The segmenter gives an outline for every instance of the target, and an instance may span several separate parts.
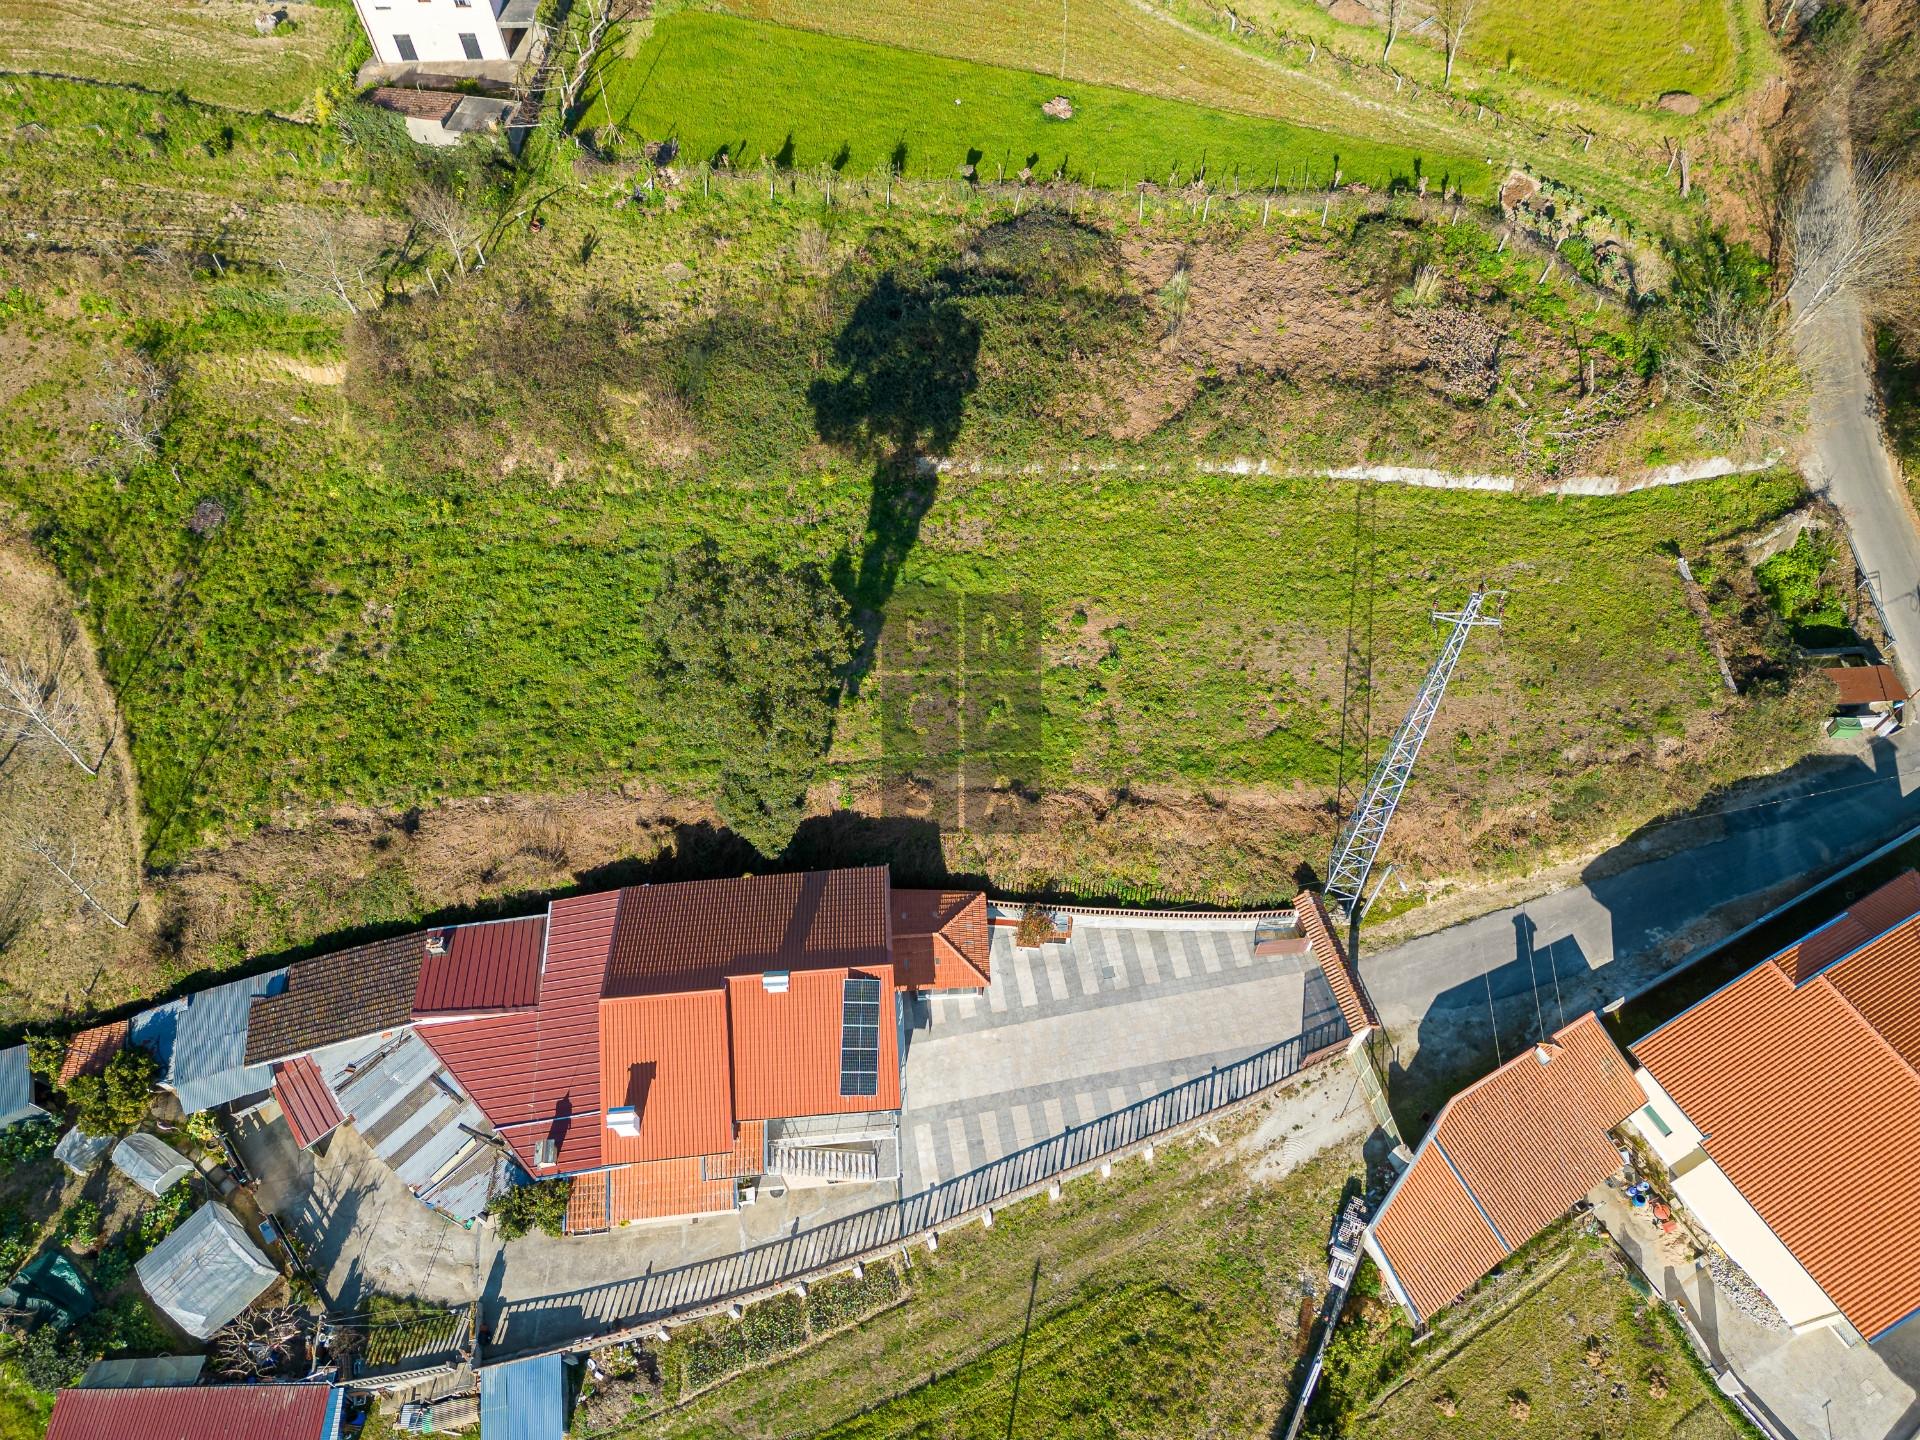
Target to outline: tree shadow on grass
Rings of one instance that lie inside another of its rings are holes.
[[[836,377],[813,382],[808,393],[820,437],[871,459],[874,465],[870,505],[861,552],[843,557],[836,569],[835,583],[859,613],[862,630],[873,635],[937,491],[938,475],[930,460],[950,447],[959,433],[968,399],[977,386],[981,331],[962,303],[962,277],[951,266],[927,278],[894,270],[880,277],[857,304],[833,343]],[[870,662],[870,643],[857,669]]]

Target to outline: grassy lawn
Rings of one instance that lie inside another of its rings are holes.
[[[46,1433],[52,1409],[53,1397],[35,1389],[24,1377],[14,1362],[0,1362],[0,1440],[40,1440]]]
[[[315,92],[333,82],[363,43],[351,5],[334,0],[286,5],[289,22],[273,35],[258,35],[253,22],[261,7],[232,0],[145,0],[135,8],[105,0],[0,0],[0,70],[58,74],[163,92],[179,91],[205,103],[290,114],[310,110]]]
[[[1465,59],[1493,70],[1509,70],[1537,77],[1623,105],[1645,105],[1669,91],[1686,91],[1709,103],[1727,93],[1737,81],[1736,30],[1730,0],[1568,0],[1484,0],[1463,46]]]
[[[1542,1238],[1437,1321],[1437,1335],[1417,1350],[1406,1350],[1403,1330],[1364,1302],[1350,1315],[1329,1364],[1329,1396],[1318,1400],[1308,1434],[1423,1440],[1427,1437],[1518,1433],[1560,1436],[1604,1435],[1611,1440],[1720,1440],[1748,1433],[1737,1427],[1668,1313],[1629,1283],[1625,1262],[1605,1238],[1587,1239],[1570,1223]],[[1374,1395],[1357,1396],[1341,1386],[1361,1376],[1375,1383]],[[1345,1422],[1330,1430],[1337,1408]]]
[[[955,177],[969,163],[986,179],[1022,169],[1121,188],[1138,180],[1185,183],[1203,170],[1216,185],[1236,176],[1249,187],[1324,188],[1339,169],[1348,183],[1411,185],[1421,172],[1437,187],[1454,186],[1475,197],[1490,192],[1489,167],[1458,152],[1424,152],[1084,83],[1063,82],[1026,71],[955,61],[700,11],[663,17],[610,77],[582,123],[587,130],[611,121],[639,138],[674,136],[698,159],[724,151],[741,167],[765,157],[800,166],[830,164],[858,175],[891,167],[914,176]],[[1064,93],[1075,109],[1069,121],[1043,115],[1041,105]]]
[[[912,1252],[905,1300],[854,1326],[683,1399],[677,1378],[688,1356],[703,1354],[757,1323],[753,1317],[679,1332],[657,1357],[667,1390],[633,1400],[644,1419],[595,1427],[593,1437],[644,1437],[907,1436],[1077,1437],[1265,1433],[1285,1405],[1309,1289],[1324,1283],[1326,1229],[1357,1158],[1339,1146],[1277,1181],[1250,1178],[1251,1155],[1236,1143],[1252,1126],[1244,1117],[1222,1131],[1223,1150],[1199,1142],[1162,1149],[1153,1167],[1130,1159],[1107,1181],[1076,1179],[1057,1205],[1039,1197],[999,1213],[991,1231],[973,1227],[943,1235],[938,1253]]]
[[[1040,786],[1064,797],[1011,839],[950,837],[943,863],[1009,884],[1270,898],[1325,847],[1357,509],[1352,484],[1210,471],[1196,463],[1257,455],[1283,471],[1377,460],[1557,473],[1688,459],[1698,442],[1633,372],[1624,321],[1576,302],[1476,226],[1394,215],[1322,236],[1316,218],[1204,230],[1176,214],[1076,223],[938,191],[833,206],[744,183],[637,206],[624,171],[598,168],[544,204],[539,235],[505,240],[449,298],[393,305],[364,325],[291,298],[263,268],[171,274],[142,263],[36,261],[6,322],[8,493],[77,593],[128,719],[153,859],[337,801],[404,807],[459,795],[631,784],[701,795],[719,758],[648,697],[638,619],[663,556],[697,538],[833,568],[856,606],[878,612],[899,584],[1030,597],[1044,622]],[[1805,707],[1790,694],[1724,699],[1664,546],[1695,556],[1793,505],[1797,480],[1747,476],[1605,500],[1547,500],[1381,488],[1375,507],[1377,735],[1409,694],[1434,644],[1425,613],[1484,579],[1516,590],[1507,629],[1468,657],[1402,818],[1403,874],[1498,869],[1648,816],[1642,761],[1658,766],[1673,804],[1773,758]],[[325,133],[253,120],[233,129],[225,193],[256,213],[325,193],[377,195],[355,148]],[[106,366],[138,347],[172,376],[157,455],[120,469],[87,463]],[[1499,387],[1465,395],[1393,358],[1479,315],[1499,338]],[[878,757],[879,705],[870,686],[842,712],[823,805],[867,803]],[[66,122],[40,152],[54,185],[19,186],[11,206],[89,189],[88,127]],[[168,172],[193,187],[218,116],[168,101]],[[77,116],[125,102],[17,81],[12,114]],[[963,462],[935,484],[898,460],[893,439]],[[1123,788],[1148,798],[1138,810],[1073,799]],[[1585,358],[1597,362],[1602,406],[1580,396]],[[151,203],[93,185],[94,206]]]

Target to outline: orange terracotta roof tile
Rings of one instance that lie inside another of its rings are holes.
[[[1644,1103],[1646,1097],[1596,1015],[1588,1013],[1448,1100],[1421,1145],[1412,1168],[1389,1195],[1371,1230],[1399,1286],[1423,1320],[1450,1303],[1505,1256],[1539,1232],[1620,1167],[1618,1152],[1608,1132]]]
[[[892,952],[901,987],[919,989],[978,989],[990,985],[991,966],[987,900],[983,891],[891,890]]]
[[[741,1120],[871,1112],[900,1108],[898,1034],[892,966],[884,964],[854,970],[836,969],[793,972],[785,993],[770,993],[755,974],[728,981],[728,1007],[732,1036],[734,1114]],[[845,1096],[840,1093],[843,982],[852,973],[880,979],[879,1055],[877,1093],[871,1096]]]
[[[703,1176],[701,1159],[693,1158],[634,1163],[575,1177],[571,1186],[566,1227],[570,1233],[592,1233],[636,1221],[729,1212],[737,1208],[737,1183],[731,1179],[708,1179]]]
[[[1370,1001],[1337,936],[1321,898],[1312,892],[1303,892],[1294,903],[1295,914],[1303,932],[1312,943],[1314,957],[1323,972],[1349,1030],[1356,1035],[1378,1027],[1379,1021]]]
[[[703,1157],[703,1176],[709,1180],[754,1177],[766,1172],[766,1123],[762,1121],[748,1121],[740,1124],[734,1146],[728,1151]]]
[[[637,1112],[638,1136],[624,1137],[608,1126],[601,1138],[602,1161],[607,1164],[699,1156],[727,1150],[734,1141],[726,993],[716,990],[677,995],[645,995],[604,1000],[601,1005],[602,1100],[608,1112],[628,1106]]]
[[[604,990],[608,997],[719,988],[729,977],[773,971],[888,964],[888,884],[886,867],[864,868],[634,887],[624,891]]]
[[[1920,1135],[1920,1075],[1914,1063],[1920,1008],[1920,879],[1910,872],[1854,905],[1845,916],[1702,1000],[1635,1044],[1632,1050],[1703,1137],[1702,1148],[1862,1336],[1870,1340],[1920,1309],[1920,1177],[1911,1163],[1911,1136]]]
[[[97,1075],[103,1072],[109,1060],[123,1048],[130,1032],[130,1020],[119,1020],[87,1029],[75,1034],[69,1042],[58,1077],[58,1085],[63,1086],[83,1075]]]

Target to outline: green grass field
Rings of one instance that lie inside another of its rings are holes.
[[[1288,188],[1325,188],[1340,169],[1349,183],[1412,185],[1419,174],[1477,197],[1490,191],[1489,168],[1458,153],[1421,152],[1099,86],[1065,83],[1025,71],[960,62],[703,12],[682,12],[663,18],[608,79],[581,124],[585,130],[610,122],[644,139],[676,137],[697,160],[725,152],[736,166],[756,166],[764,156],[784,165],[831,165],[857,175],[892,168],[910,176],[955,177],[970,163],[985,180],[1029,168],[1042,179],[1055,175],[1116,188],[1141,180],[1186,182],[1203,171],[1216,185],[1236,176],[1250,188],[1265,188],[1275,177]],[[1062,93],[1074,104],[1071,120],[1052,119],[1040,107]]]
[[[1171,787],[1120,833],[1092,807],[1054,814],[1008,845],[954,841],[945,860],[1010,885],[1273,896],[1325,842],[1322,803],[1334,780],[1356,493],[1347,483],[1206,471],[1196,462],[1259,455],[1284,470],[1381,459],[1550,472],[1563,465],[1664,463],[1694,453],[1685,427],[1636,388],[1618,319],[1574,304],[1480,229],[1387,217],[1327,242],[1313,219],[1205,233],[1176,211],[1127,236],[940,189],[832,206],[747,182],[650,206],[626,204],[628,181],[547,198],[542,232],[494,247],[485,273],[356,326],[288,297],[267,270],[192,273],[36,262],[0,340],[16,360],[0,435],[18,460],[5,485],[84,604],[137,757],[153,860],[335,801],[403,807],[463,795],[632,783],[709,794],[719,757],[648,696],[639,618],[664,555],[696,538],[839,569],[856,605],[879,611],[896,584],[1030,597],[1045,626],[1039,785],[1066,795]],[[1486,579],[1517,591],[1509,627],[1464,667],[1404,818],[1404,870],[1495,869],[1647,816],[1651,794],[1629,759],[1660,760],[1673,804],[1774,757],[1804,706],[1768,691],[1725,702],[1662,544],[1693,554],[1794,504],[1797,480],[1743,477],[1607,500],[1538,500],[1388,488],[1377,494],[1377,730],[1427,664],[1429,608]],[[226,136],[225,195],[257,212],[343,180],[377,194],[354,144],[300,127],[237,126],[169,101],[166,171],[185,189]],[[1509,396],[1463,401],[1366,360],[1383,328],[1427,323],[1401,292],[1421,266],[1500,329]],[[159,454],[120,472],[85,465],[105,362],[137,344],[174,375]],[[1527,416],[1575,406],[1585,355],[1622,386],[1611,450],[1541,450]],[[131,143],[60,123],[19,206],[62,187],[100,207],[151,202],[88,184],[89,168]],[[842,803],[865,799],[879,762],[879,704],[870,685],[842,711],[827,776]],[[16,116],[109,114],[111,97],[15,81]],[[984,465],[924,484],[892,463],[895,442]],[[1193,278],[1171,353],[1163,275],[1179,262]],[[1279,264],[1304,267],[1271,298],[1262,277]],[[1258,822],[1231,818],[1236,796],[1265,806]],[[1274,358],[1243,348],[1256,327]]]
[[[289,114],[311,111],[315,91],[335,83],[353,54],[365,46],[352,5],[333,0],[286,5],[290,23],[271,36],[258,35],[253,22],[260,8],[233,0],[145,0],[134,8],[101,0],[0,0],[0,70],[66,75],[164,93],[181,92],[206,103]]]
[[[1329,1407],[1319,1402],[1309,1435],[1364,1437],[1369,1440],[1434,1440],[1447,1436],[1508,1434],[1605,1435],[1611,1440],[1731,1440],[1748,1432],[1736,1426],[1669,1315],[1629,1283],[1622,1259],[1609,1241],[1584,1239],[1568,1225],[1530,1246],[1525,1261],[1509,1262],[1505,1278],[1487,1281],[1439,1320],[1437,1337],[1408,1354],[1403,1331],[1384,1332],[1351,1313],[1336,1347],[1350,1348],[1378,1335],[1400,1355],[1377,1399],[1354,1402],[1338,1432],[1327,1429]],[[1335,1394],[1352,1355],[1330,1359],[1329,1375]]]
[[[1623,105],[1645,105],[1671,90],[1692,93],[1704,103],[1722,98],[1737,82],[1736,27],[1729,0],[1484,0],[1464,47],[1465,59],[1495,71],[1515,71]]]
[[[1105,1182],[1089,1177],[1070,1182],[1060,1204],[1039,1197],[998,1213],[991,1231],[972,1227],[943,1235],[938,1254],[912,1253],[905,1302],[788,1357],[776,1357],[654,1417],[594,1430],[593,1440],[682,1437],[686,1440],[807,1435],[847,1440],[897,1440],[925,1436],[1034,1440],[1062,1437],[1263,1434],[1281,1413],[1298,1349],[1303,1276],[1324,1277],[1325,1227],[1351,1171],[1350,1147],[1336,1147],[1278,1181],[1253,1181],[1233,1142],[1249,1127],[1240,1119],[1220,1132],[1229,1148],[1217,1151],[1198,1141],[1162,1150],[1153,1166],[1128,1160]],[[755,1322],[679,1331],[659,1356],[672,1403],[683,1352],[708,1349]]]

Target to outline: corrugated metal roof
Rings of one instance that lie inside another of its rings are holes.
[[[410,1022],[427,932],[418,932],[302,961],[290,968],[285,993],[253,1001],[244,1060],[251,1065],[267,1063],[358,1038],[396,1030]]]
[[[485,1368],[481,1372],[481,1427],[484,1440],[563,1440],[565,1421],[565,1381],[559,1354]]]
[[[1853,907],[1847,916],[1737,979],[1636,1043],[1633,1051],[1704,1138],[1701,1146],[1856,1329],[1870,1339],[1920,1309],[1920,1173],[1912,1162],[1912,1138],[1920,1135],[1920,1079],[1909,1056],[1920,1008],[1920,949],[1914,924],[1887,921],[1903,905],[1920,911],[1920,887],[1911,871]],[[1808,956],[1846,954],[1829,932],[1867,937],[1865,949],[1820,974]]]
[[[32,1115],[45,1113],[33,1104],[33,1081],[27,1047],[23,1044],[0,1051],[0,1125]]]
[[[332,1440],[337,1432],[340,1405],[328,1384],[247,1385],[63,1390],[58,1394],[46,1440]]]
[[[481,1013],[530,1008],[537,1003],[547,919],[541,915],[511,920],[465,925],[434,933],[442,938],[445,953],[424,955],[413,1005],[414,1016]]]
[[[892,966],[884,965],[792,972],[785,993],[768,992],[757,975],[739,976],[728,981],[728,1008],[731,1030],[734,1114],[741,1120],[896,1110],[900,1105],[897,1017]],[[843,981],[851,973],[880,979],[878,1092],[871,1096],[844,1096],[839,1092]]]
[[[254,997],[278,993],[285,987],[286,969],[240,979],[183,996],[132,1017],[130,1040],[153,1051],[161,1066],[160,1083],[174,1091],[184,1112],[207,1110],[268,1089],[272,1081],[271,1068],[245,1064],[249,1016]]]
[[[123,1048],[130,1032],[130,1021],[120,1020],[82,1030],[71,1038],[58,1075],[58,1084],[63,1087],[75,1078],[84,1075],[97,1075],[103,1072],[108,1061]]]
[[[278,1275],[231,1212],[217,1202],[208,1202],[136,1264],[137,1280],[150,1299],[189,1334],[203,1341],[235,1317],[271,1285]]]
[[[639,1135],[629,1139],[607,1128],[601,1137],[602,1163],[613,1164],[710,1154],[728,1149],[734,1137],[730,1079],[727,998],[723,991],[715,990],[678,995],[651,995],[607,999],[601,1005],[602,1101],[607,1110],[628,1106],[636,1110]]]
[[[1320,897],[1312,892],[1304,892],[1296,899],[1294,907],[1297,922],[1312,944],[1312,952],[1324,975],[1351,1033],[1358,1035],[1379,1025],[1378,1017],[1334,930]]]
[[[1884,665],[1825,668],[1820,673],[1834,684],[1838,693],[1837,703],[1843,705],[1863,705],[1900,702],[1910,698],[1892,668]]]
[[[985,892],[895,889],[890,892],[892,952],[899,984],[906,989],[974,989],[990,984],[991,968],[988,911]]]
[[[1447,1305],[1510,1251],[1531,1238],[1619,1168],[1619,1155],[1608,1132],[1644,1103],[1645,1096],[1596,1015],[1589,1013],[1555,1033],[1550,1042],[1527,1050],[1446,1102],[1420,1147],[1413,1166],[1389,1196],[1371,1229],[1400,1286],[1423,1319]]]
[[[310,1057],[302,1056],[274,1067],[273,1092],[297,1144],[303,1149],[310,1148],[343,1123],[345,1118],[333,1093]]]
[[[637,887],[621,892],[620,915],[606,976],[606,995],[613,996],[714,989],[729,977],[771,971],[888,965],[888,884],[886,867],[850,869]]]
[[[549,1175],[601,1165],[599,1002],[622,893],[606,892],[554,901],[550,908],[546,956],[537,1009],[501,1017],[434,1023],[419,1031],[469,1096],[474,1099],[533,1174]],[[543,1138],[556,1141],[556,1164],[536,1168],[535,1147]]]
[[[351,1073],[328,1077],[343,1108],[371,1148],[420,1199],[464,1222],[478,1218],[495,1188],[504,1160],[489,1139],[493,1129],[476,1104],[461,1092],[432,1049],[413,1031],[371,1057],[358,1060]]]

